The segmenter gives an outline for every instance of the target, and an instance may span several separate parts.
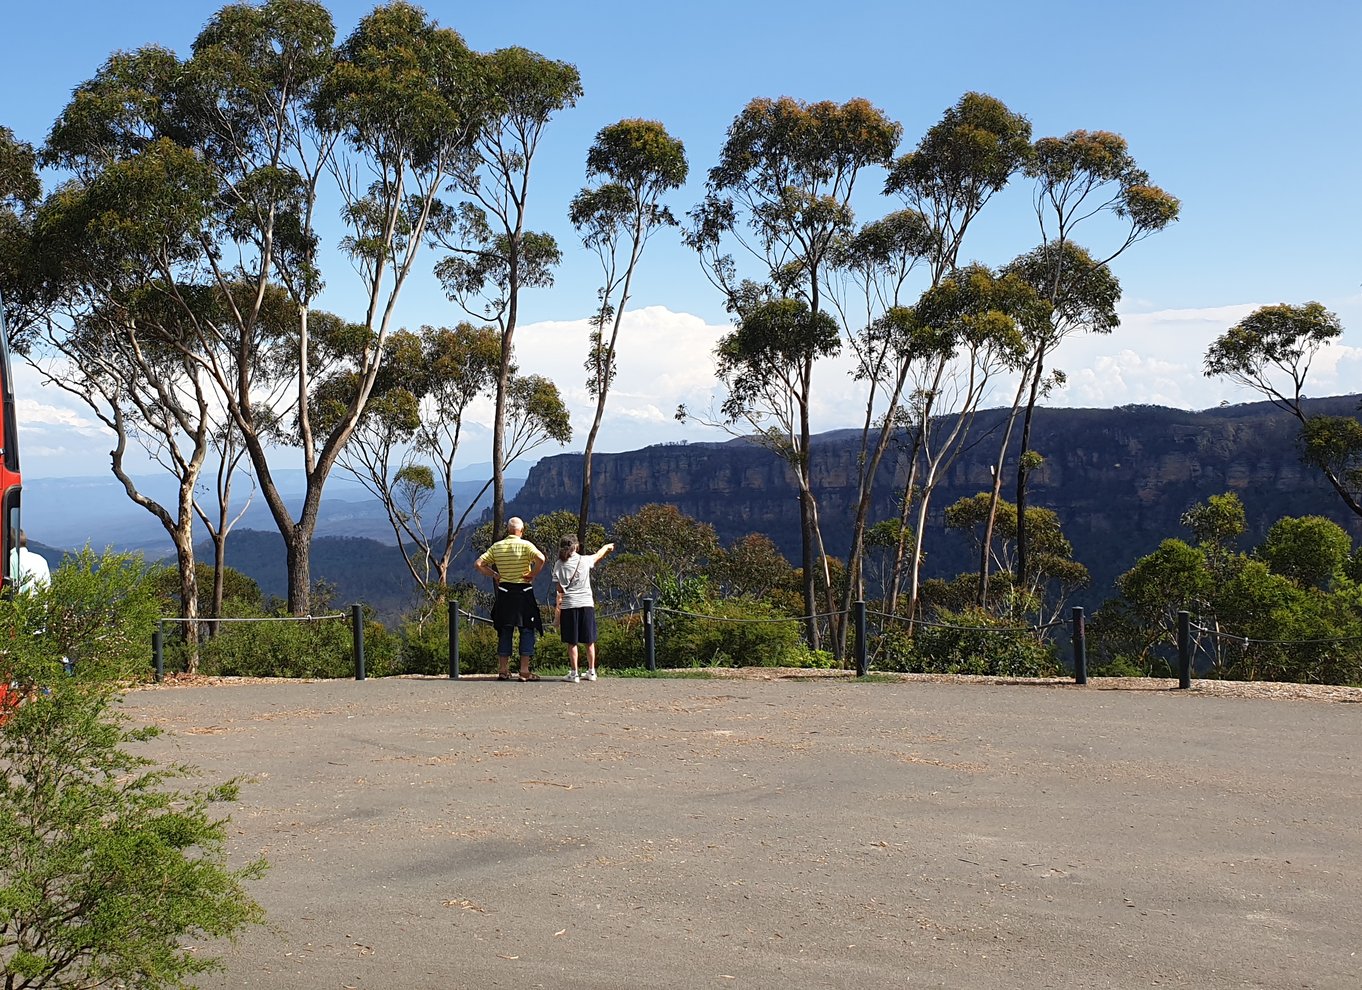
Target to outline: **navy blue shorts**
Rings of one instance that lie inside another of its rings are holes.
[[[569,645],[582,644],[588,645],[596,643],[597,633],[594,605],[582,607],[562,609],[559,633],[561,641]]]

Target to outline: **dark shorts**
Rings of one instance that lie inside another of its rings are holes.
[[[566,608],[561,611],[560,632],[560,640],[567,644],[583,644],[588,645],[596,643],[597,633],[594,605],[575,608]]]

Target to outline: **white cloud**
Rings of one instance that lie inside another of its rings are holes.
[[[650,306],[625,312],[617,348],[618,372],[608,397],[597,449],[622,450],[671,439],[718,439],[714,432],[675,422],[674,411],[680,403],[707,408],[715,388],[713,348],[727,327],[709,325],[695,315],[674,312],[662,306]],[[548,321],[522,326],[516,333],[516,359],[522,374],[541,374],[556,382],[571,412],[574,430],[573,450],[581,448],[594,415],[594,401],[586,389],[584,364],[591,327],[586,319],[571,321]],[[476,417],[490,424],[490,405]]]
[[[103,425],[88,415],[75,408],[50,404],[30,398],[16,396],[16,415],[20,429],[40,427],[56,427],[73,429],[87,436],[102,435],[105,431]]]
[[[1220,333],[1258,307],[1256,303],[1122,313],[1122,325],[1109,336],[1084,335],[1067,339],[1048,363],[1066,372],[1068,381],[1049,396],[1047,405],[1105,407],[1135,403],[1198,409],[1258,398],[1230,382],[1204,377],[1202,363],[1206,349]],[[696,412],[711,412],[723,398],[715,378],[714,346],[729,326],[709,324],[697,316],[656,305],[626,312],[619,342],[619,372],[609,396],[597,449],[604,451],[628,450],[667,440],[718,441],[728,438],[721,430],[674,421],[675,408],[682,402]],[[31,369],[15,366],[24,466],[54,477],[107,469],[108,434],[77,402],[50,388],[40,393],[41,383]],[[594,402],[586,390],[583,366],[589,334],[588,321],[581,320],[528,323],[517,332],[516,356],[522,374],[541,374],[557,382],[571,413],[575,436],[568,449],[581,450],[594,413]],[[846,355],[820,364],[815,373],[814,428],[819,431],[860,426],[864,415],[864,384],[853,380],[853,359]],[[1317,354],[1308,383],[1309,394],[1324,395],[1357,391],[1362,380],[1362,346],[1353,345],[1357,330]],[[484,460],[494,411],[490,400],[480,400],[468,411],[466,459]],[[1000,378],[985,405],[1010,403],[1016,382]],[[557,451],[547,445],[534,451],[534,458]]]
[[[1108,336],[1087,335],[1069,338],[1058,351],[1050,364],[1067,372],[1068,382],[1049,396],[1048,405],[1107,407],[1126,404],[1156,404],[1188,409],[1206,409],[1222,402],[1255,402],[1260,396],[1223,379],[1207,378],[1203,371],[1204,356],[1211,343],[1231,326],[1258,308],[1259,304],[1251,303],[1188,309],[1171,309],[1121,314],[1121,326]],[[1328,395],[1356,391],[1362,376],[1362,349],[1346,343],[1335,343],[1319,351],[1307,382],[1309,395]]]

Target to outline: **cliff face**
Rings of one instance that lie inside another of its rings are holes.
[[[1105,597],[1114,578],[1167,537],[1190,537],[1178,521],[1185,510],[1212,495],[1232,490],[1244,501],[1250,531],[1245,546],[1258,542],[1272,522],[1284,515],[1324,514],[1345,526],[1356,539],[1362,538],[1362,520],[1351,514],[1317,471],[1300,464],[1296,420],[1265,402],[1194,412],[1147,406],[1112,409],[1037,409],[1032,429],[1032,445],[1046,460],[1030,477],[1029,503],[1056,511],[1077,557],[1093,572],[1094,588],[1085,598],[1094,603]],[[800,547],[798,502],[792,473],[779,458],[748,440],[721,443],[670,444],[594,457],[593,518],[606,524],[651,502],[671,503],[691,516],[711,523],[725,543],[753,531],[766,533],[797,563]],[[930,576],[949,576],[974,567],[965,537],[944,531],[943,511],[956,500],[991,488],[991,467],[1006,419],[1003,411],[988,411],[977,416],[969,448],[951,465],[931,504],[925,571]],[[813,446],[813,476],[828,552],[845,557],[855,505],[855,476],[860,437],[852,430],[818,436]],[[569,454],[544,458],[533,469],[509,510],[526,518],[563,508],[575,511],[580,498],[582,456]],[[907,474],[906,457],[897,448],[887,455],[878,477],[871,521],[895,517]],[[1358,396],[1314,400],[1311,413],[1356,415]],[[1004,468],[1003,498],[1015,500],[1015,457]]]

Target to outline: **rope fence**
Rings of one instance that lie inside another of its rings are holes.
[[[1313,645],[1362,642],[1362,636],[1275,640],[1262,639],[1242,636],[1192,622],[1189,628],[1241,646],[1257,645],[1280,646]]]
[[[1074,606],[1069,617],[1029,626],[962,625],[925,619],[914,619],[869,608],[859,600],[850,611],[821,612],[810,615],[762,617],[723,616],[660,605],[648,597],[640,603],[599,615],[601,620],[642,614],[643,653],[647,671],[656,672],[656,636],[660,617],[667,616],[734,625],[767,625],[831,619],[849,619],[850,652],[858,678],[868,675],[870,666],[867,619],[876,619],[877,637],[882,637],[889,626],[895,623],[974,634],[1035,636],[1060,628],[1068,628],[1071,634],[1073,679],[1076,684],[1087,684],[1086,620],[1083,607]],[[1203,647],[1197,634],[1246,649],[1252,646],[1287,648],[1362,643],[1362,636],[1325,637],[1276,640],[1242,636],[1193,621],[1190,611],[1177,612],[1176,640],[1178,688],[1190,688],[1194,657]],[[163,630],[168,625],[282,622],[313,623],[351,619],[356,680],[365,680],[363,605],[354,604],[349,611],[305,616],[198,618],[167,617],[160,620],[152,637],[156,681],[164,677]],[[464,622],[493,626],[491,618],[463,608],[459,602],[449,602],[449,678],[461,677],[460,628]]]
[[[240,618],[228,617],[213,618],[201,617],[191,619],[174,617],[161,617],[158,622],[171,624],[249,623],[306,622],[314,622],[326,620],[348,619],[349,615],[345,613],[333,613],[333,614],[313,616],[244,617]]]
[[[152,647],[154,680],[159,684],[164,678],[164,632],[167,625],[229,624],[234,623],[312,623],[349,619],[352,627],[352,645],[354,662],[355,680],[366,680],[364,642],[363,605],[353,604],[349,613],[334,613],[319,615],[293,616],[193,618],[173,617],[160,617],[152,636]]]

